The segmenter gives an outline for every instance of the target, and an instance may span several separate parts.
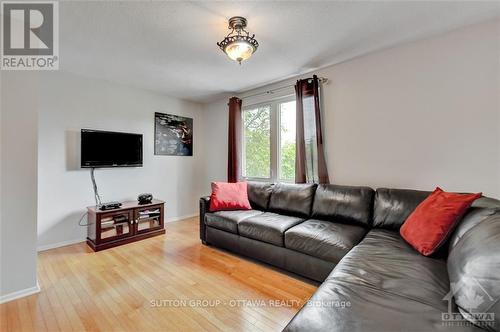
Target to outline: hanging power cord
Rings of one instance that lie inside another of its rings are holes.
[[[95,168],[91,168],[91,180],[93,185],[95,204],[96,202],[96,207],[98,207],[102,204],[100,196],[98,192],[98,188],[95,180],[95,176],[94,174]]]
[[[91,168],[90,175],[91,173],[91,179],[93,187],[95,203],[96,207],[98,207],[102,204],[95,178],[95,173],[94,175],[95,168]],[[92,224],[88,222],[88,214],[86,211],[80,218],[78,222],[79,226],[85,227],[90,225]],[[87,222],[86,224],[82,224],[82,222],[85,217],[87,217]]]
[[[88,214],[86,211],[80,218],[78,223],[79,225],[80,226],[85,227],[90,225],[93,223],[89,223],[88,220]],[[86,224],[82,224],[82,222],[85,217],[87,217],[87,222]]]

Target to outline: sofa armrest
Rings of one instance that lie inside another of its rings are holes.
[[[209,212],[210,202],[210,196],[204,196],[206,197],[201,197],[199,203],[199,220],[200,234],[200,238],[203,244],[206,244],[206,234],[205,230],[206,228],[204,220],[205,218],[205,212]]]

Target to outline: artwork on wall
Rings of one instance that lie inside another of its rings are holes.
[[[180,116],[155,112],[155,155],[165,155],[188,156],[193,156],[193,120],[194,119]]]

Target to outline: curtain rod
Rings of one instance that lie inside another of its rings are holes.
[[[269,90],[242,97],[241,100],[257,96],[269,94],[272,94],[277,91],[285,89],[290,87],[294,87],[296,85],[294,84],[291,84],[284,86]],[[323,77],[319,77],[319,82],[324,84],[328,82],[328,78]]]

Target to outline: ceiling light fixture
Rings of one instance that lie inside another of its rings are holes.
[[[253,33],[252,37],[245,29],[247,25],[247,21],[244,17],[236,16],[230,18],[228,27],[231,31],[222,41],[217,44],[224,53],[231,59],[238,62],[241,66],[241,61],[249,59],[257,49],[259,45]]]

